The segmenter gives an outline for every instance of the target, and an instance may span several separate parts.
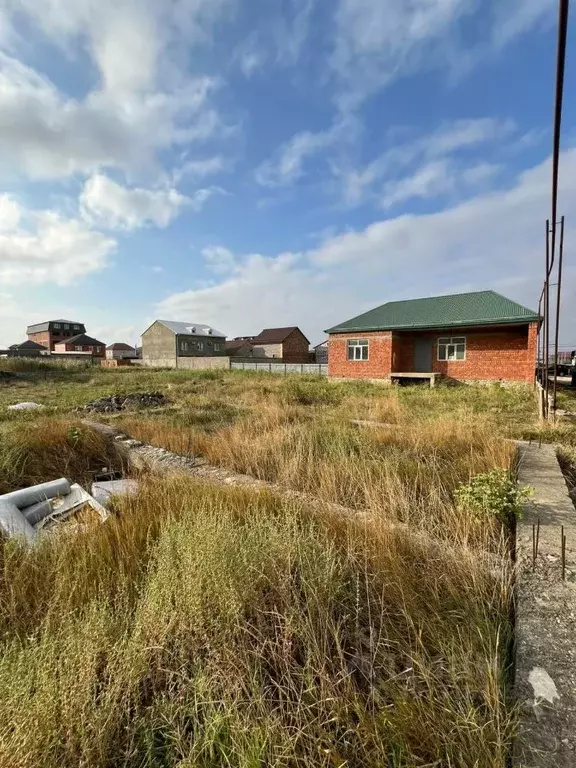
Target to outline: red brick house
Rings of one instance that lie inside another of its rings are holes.
[[[86,333],[85,325],[76,321],[57,319],[35,324],[28,326],[27,331],[28,340],[32,341],[41,345],[51,351],[54,351],[55,345],[64,342],[77,335]]]
[[[495,381],[532,383],[535,377],[537,334],[540,318],[537,313],[493,291],[476,292],[394,302],[390,302],[328,329],[329,339],[328,374],[332,377],[372,379],[430,378],[433,383],[437,375],[460,381]]]
[[[250,340],[254,350],[254,357],[263,357],[269,359],[275,359],[287,363],[307,363],[309,359],[309,351],[310,343],[298,327],[285,327],[281,328],[271,328],[265,329],[257,336]]]
[[[104,358],[106,353],[106,344],[85,334],[79,334],[79,335],[66,339],[55,345],[55,352],[60,353],[69,352],[86,353],[98,358]]]

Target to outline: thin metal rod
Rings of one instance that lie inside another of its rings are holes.
[[[557,290],[556,301],[555,336],[554,347],[554,367],[553,390],[553,410],[555,417],[557,406],[557,387],[558,365],[558,351],[559,335],[560,313],[561,291],[563,251],[564,231],[564,216],[562,216],[560,224],[560,240],[559,245],[558,268]]]
[[[542,358],[542,323],[539,323],[537,333],[537,368],[539,372],[539,379],[542,384],[543,361]],[[538,313],[539,319],[542,315],[542,295],[539,301],[538,309]]]
[[[536,537],[535,554],[537,558],[538,553],[539,543],[540,522],[540,520],[541,519],[537,518]]]
[[[550,259],[550,222],[546,219],[546,252],[545,257],[546,261],[545,270],[544,295],[544,349],[543,372],[544,378],[543,382],[544,396],[544,415],[546,419],[548,415],[548,392],[549,386],[548,373],[549,351],[549,281]]]
[[[555,258],[557,209],[558,193],[558,179],[560,144],[565,63],[569,4],[569,0],[559,0],[556,81],[554,108],[553,147],[552,178],[552,200],[551,219],[552,223],[551,246],[551,255],[550,270],[553,266]]]
[[[565,574],[566,556],[565,558],[566,550],[566,537],[564,533],[564,527],[562,524],[561,529],[561,551],[562,573],[562,580],[565,581]]]

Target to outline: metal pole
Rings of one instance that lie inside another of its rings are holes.
[[[558,179],[562,110],[565,63],[567,31],[568,23],[569,0],[559,0],[556,81],[554,112],[553,139],[552,188],[552,212],[551,256],[550,271],[554,264],[556,239],[555,235],[557,216]]]
[[[557,380],[558,358],[559,329],[560,315],[561,286],[562,274],[563,249],[564,233],[564,216],[562,216],[560,224],[560,240],[559,247],[558,270],[556,308],[555,331],[555,339],[554,346],[555,354],[554,369],[553,392],[553,404],[554,416],[556,415],[557,401]]]
[[[544,382],[543,386],[544,390],[544,415],[546,419],[548,415],[548,392],[549,386],[548,373],[549,351],[549,285],[550,263],[550,221],[546,220],[546,261],[544,291],[544,353],[543,366]]]
[[[539,323],[538,327],[537,336],[537,369],[539,372],[538,380],[542,383],[543,361],[542,360],[542,340],[543,324]],[[539,318],[542,317],[542,297],[540,297],[538,308],[538,314]]]

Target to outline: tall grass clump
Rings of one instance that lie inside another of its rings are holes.
[[[117,447],[100,433],[76,420],[53,417],[47,417],[32,421],[25,419],[5,422],[0,432],[0,494],[39,483],[63,477],[82,484],[89,484],[94,473],[105,467],[120,469],[123,463],[123,458]]]
[[[304,767],[461,766],[504,768],[513,722],[503,691],[507,641],[509,573],[478,555],[431,542],[416,532],[395,530],[380,519],[311,514],[306,507],[242,489],[213,489],[184,478],[156,479],[139,496],[119,501],[118,516],[96,530],[47,541],[31,551],[2,547],[0,690],[0,765],[23,768],[116,768],[300,766]]]

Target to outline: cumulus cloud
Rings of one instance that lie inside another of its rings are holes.
[[[4,212],[8,211],[9,226],[0,231],[0,287],[11,284],[29,284],[52,283],[66,285],[87,274],[105,267],[116,245],[114,240],[92,230],[85,222],[75,219],[66,219],[53,210],[25,210],[14,201],[3,199],[2,208]]]
[[[159,315],[173,318],[198,317],[223,328],[232,336],[268,325],[297,324],[312,338],[320,338],[322,329],[388,300],[469,290],[494,288],[534,308],[541,290],[543,242],[543,223],[549,208],[550,161],[546,161],[520,175],[510,188],[484,194],[434,214],[401,216],[380,220],[363,229],[329,237],[317,247],[304,253],[286,253],[275,256],[257,254],[229,257],[230,266],[213,285],[192,288],[167,297],[156,307]],[[569,212],[576,204],[576,148],[562,153],[561,209]],[[566,297],[576,290],[576,271],[566,265],[564,281]],[[576,312],[568,301],[563,310],[565,330],[576,320]],[[574,229],[567,228],[566,238],[574,237]]]
[[[80,199],[80,206],[83,216],[90,224],[110,229],[118,229],[133,230],[143,226],[154,225],[161,228],[166,228],[185,206],[198,211],[214,192],[213,188],[197,190],[192,197],[182,195],[174,188],[154,190],[134,187],[129,189],[102,174],[92,176],[85,184]]]
[[[19,204],[14,200],[10,198],[7,194],[0,195],[0,232],[8,232],[14,230],[19,223],[21,216],[21,209]]]
[[[71,60],[83,51],[92,59],[99,78],[82,98],[72,98],[64,94],[51,81],[16,58],[22,46],[15,43],[16,34],[11,36],[11,54],[0,52],[0,163],[33,178],[56,178],[79,172],[90,173],[105,167],[117,167],[134,174],[153,166],[158,150],[191,141],[201,141],[228,130],[209,101],[219,82],[212,77],[190,77],[184,70],[182,51],[209,39],[212,26],[229,0],[185,0],[175,3],[165,3],[159,0],[105,0],[95,3],[90,0],[0,0],[0,11],[8,21],[23,17],[52,44],[59,45]]]

